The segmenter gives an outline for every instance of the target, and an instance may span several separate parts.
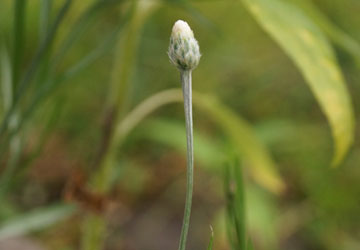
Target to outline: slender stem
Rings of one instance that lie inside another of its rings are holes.
[[[179,245],[179,250],[185,250],[186,245],[186,241],[189,227],[191,210],[192,201],[193,185],[193,165],[194,161],[193,144],[193,132],[192,109],[192,85],[191,71],[181,71],[181,80],[183,91],[184,103],[185,119],[186,125],[187,147],[187,180],[186,195],[184,215],[182,228]]]

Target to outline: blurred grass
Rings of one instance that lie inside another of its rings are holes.
[[[244,186],[241,166],[239,164],[235,159],[230,165],[226,166],[225,173],[224,182],[226,202],[227,212],[227,228],[229,240],[232,249],[248,249],[247,244],[246,224],[245,209]]]
[[[60,204],[46,207],[47,208],[37,209],[27,214],[16,217],[4,222],[0,227],[0,240],[29,233],[34,231],[38,231],[49,226],[58,222],[58,221],[68,217],[69,216],[74,213],[75,209],[74,207],[69,205]]]

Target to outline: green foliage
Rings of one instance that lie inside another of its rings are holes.
[[[183,178],[167,180],[169,172],[176,175],[183,170],[186,140],[181,106],[182,94],[179,89],[170,89],[178,83],[178,76],[168,62],[166,51],[171,25],[178,19],[186,20],[193,27],[201,46],[202,61],[194,73],[194,117],[195,187],[195,219],[190,226],[191,244],[213,248],[227,246],[227,240],[216,226],[216,237],[203,229],[203,224],[213,224],[212,218],[217,217],[223,206],[220,186],[224,180],[227,193],[228,231],[234,249],[253,249],[252,238],[257,249],[307,248],[353,250],[360,244],[356,230],[360,222],[358,213],[359,144],[355,139],[353,149],[345,159],[354,138],[354,123],[352,101],[357,108],[359,96],[358,71],[352,59],[359,65],[360,52],[357,11],[360,6],[356,1],[264,0],[225,1],[155,0],[96,0],[90,1],[0,0],[0,97],[0,241],[8,237],[29,234],[48,248],[56,250],[81,245],[85,249],[127,247],[129,235],[143,239],[148,248],[164,242],[180,224],[178,207],[183,203],[179,187]],[[103,197],[110,205],[99,214],[92,213],[82,206],[79,214],[74,206],[61,203],[64,188],[75,170],[80,170],[90,177],[79,186],[90,197]],[[315,99],[328,119],[335,143],[333,164],[343,163],[344,167],[338,170],[325,169],[331,156],[331,142],[326,123],[316,106]],[[71,223],[82,223],[82,232],[63,231],[61,221],[71,216],[77,219]],[[230,151],[242,160],[238,163],[230,162],[225,180],[218,176]],[[296,70],[300,71],[316,98],[311,97]],[[276,43],[271,43],[254,21],[254,18]],[[92,175],[98,176],[104,183],[94,188]],[[142,236],[155,233],[161,227],[162,233],[160,238]],[[346,77],[353,101],[349,97],[342,74]],[[54,240],[46,231],[49,227],[56,231]],[[245,196],[242,170],[248,179]],[[101,154],[105,155],[106,167],[101,166]],[[140,240],[131,242],[133,248],[139,248]],[[336,45],[337,59],[329,41]],[[117,117],[111,116],[115,105]],[[289,65],[286,55],[295,63]],[[167,155],[167,146],[174,151]],[[104,194],[96,193],[104,187]]]

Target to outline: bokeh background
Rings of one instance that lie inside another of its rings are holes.
[[[338,168],[331,168],[334,146],[330,126],[315,97],[297,66],[261,26],[240,0],[198,0],[194,1],[164,0],[120,1],[1,0],[0,4],[1,76],[1,120],[5,120],[9,105],[19,98],[9,124],[1,133],[0,249],[48,249],[61,250],[84,249],[85,227],[96,228],[96,223],[84,224],[87,217],[100,217],[106,221],[104,249],[173,249],[177,247],[181,226],[185,194],[186,147],[183,108],[179,101],[160,107],[143,119],[117,143],[113,144],[111,131],[142,101],[161,91],[180,87],[178,70],[170,64],[166,53],[173,23],[179,19],[186,20],[191,26],[200,45],[202,56],[199,66],[193,73],[193,90],[210,98],[216,98],[220,106],[231,112],[230,125],[218,126],[223,117],[194,106],[195,152],[195,186],[188,249],[206,249],[211,233],[209,225],[214,229],[214,249],[230,249],[224,222],[226,201],[223,185],[223,168],[236,154],[244,170],[247,230],[255,249],[328,250],[354,250],[360,248],[360,158],[359,127],[355,117],[354,143]],[[328,21],[353,39],[353,51],[340,46],[314,16],[307,17],[318,25],[334,49],[338,63],[344,75],[356,118],[360,112],[359,55],[360,27],[360,2],[355,0],[312,0],[313,5]],[[94,188],[101,163],[111,154],[110,188]],[[251,159],[265,157],[255,150],[259,143],[266,159],[273,171],[259,164],[255,173]],[[287,1],[306,14],[310,14],[296,1]],[[21,80],[31,76],[21,91]],[[14,84],[6,85],[10,75]],[[15,24],[23,25],[23,33]],[[59,26],[53,26],[59,18]],[[253,135],[257,140],[254,147]]]

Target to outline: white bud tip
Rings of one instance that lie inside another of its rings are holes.
[[[174,24],[172,31],[168,53],[171,62],[177,67],[181,70],[192,70],[196,68],[199,62],[201,56],[198,43],[194,36],[193,32],[187,22],[179,20]]]
[[[172,34],[181,33],[185,35],[191,36],[195,36],[193,34],[193,32],[187,22],[186,22],[182,20],[178,20],[174,25],[172,30]]]

